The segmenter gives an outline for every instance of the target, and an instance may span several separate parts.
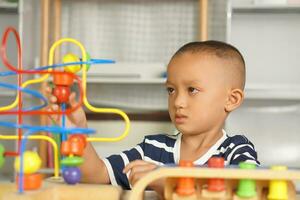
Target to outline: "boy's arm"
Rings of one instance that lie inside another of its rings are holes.
[[[104,163],[100,157],[97,154],[91,143],[88,142],[83,154],[84,162],[80,167],[82,175],[81,182],[90,183],[96,183],[109,184],[110,182],[108,172]],[[81,107],[76,110],[67,116],[66,123],[66,127],[78,127],[87,128],[87,123],[86,116],[84,111]],[[59,105],[57,103],[57,98],[52,94],[52,90],[50,87],[46,87],[46,92],[50,102],[51,103],[49,109],[50,111],[59,109]],[[69,98],[69,105],[74,108],[77,104],[76,99],[76,94],[72,93]],[[61,124],[61,115],[48,115],[56,124]]]
[[[84,157],[84,162],[80,167],[82,174],[81,182],[86,183],[110,184],[110,181],[107,169],[103,161],[97,154],[95,150],[91,144],[89,143],[88,142],[84,152],[83,159]]]

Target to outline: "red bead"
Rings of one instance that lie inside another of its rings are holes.
[[[225,184],[224,179],[220,179],[214,178],[216,179],[211,178],[213,179],[208,179],[208,190],[211,191],[223,191],[225,188]],[[209,159],[208,163],[208,167],[211,168],[224,168],[224,158],[222,157],[213,157]]]
[[[67,103],[69,101],[69,97],[71,92],[69,87],[68,86],[64,86],[58,85],[53,89],[53,95],[56,96],[57,100],[57,103]]]

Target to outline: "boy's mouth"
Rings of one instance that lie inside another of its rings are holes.
[[[176,114],[175,117],[175,121],[177,124],[181,124],[184,123],[187,118],[187,116],[180,114]]]

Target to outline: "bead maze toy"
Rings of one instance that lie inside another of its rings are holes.
[[[0,82],[0,87],[17,91],[15,101],[9,105],[0,107],[0,115],[17,115],[17,123],[0,121],[0,126],[17,129],[18,134],[13,136],[0,133],[0,140],[17,140],[17,151],[7,151],[0,143],[0,168],[2,167],[7,157],[15,157],[14,167],[16,172],[17,189],[19,194],[24,194],[24,190],[36,190],[41,188],[43,182],[41,173],[39,171],[41,164],[41,160],[38,154],[32,151],[26,151],[26,140],[46,140],[52,145],[54,154],[54,176],[50,179],[55,182],[63,182],[59,172],[61,171],[65,183],[73,185],[79,182],[81,177],[80,171],[78,167],[84,162],[82,155],[87,142],[114,142],[123,139],[129,133],[130,124],[128,116],[121,110],[113,108],[97,108],[90,104],[86,95],[86,85],[87,71],[91,64],[115,63],[113,60],[95,59],[90,58],[82,44],[76,40],[71,38],[63,38],[54,43],[50,49],[48,66],[44,66],[27,70],[24,70],[22,66],[22,53],[20,37],[17,31],[13,27],[8,27],[3,34],[0,52],[3,63],[9,70],[0,72],[0,76],[17,76],[18,81],[17,85]],[[92,112],[103,113],[112,113],[121,115],[125,122],[125,131],[119,136],[110,138],[108,137],[86,137],[86,135],[94,133],[94,130],[86,128],[66,127],[66,116],[83,105]],[[39,92],[29,88],[30,85],[41,83],[45,81],[49,82],[52,78],[54,84],[53,95],[57,97],[60,108],[58,111],[51,111],[43,109],[49,105],[47,98]],[[23,123],[23,115],[61,115],[61,125],[57,124],[42,126],[35,126]],[[69,53],[64,56],[62,64],[53,64],[55,48],[64,43],[71,43],[77,45],[80,49],[82,56],[81,61],[75,54]],[[18,62],[17,67],[13,66],[8,60],[6,52],[6,43],[11,32],[16,40],[18,52],[17,53]],[[23,92],[41,100],[41,105],[37,105],[27,108],[23,107]],[[77,86],[78,94],[78,102],[75,107],[68,108],[68,102],[71,91],[71,86]],[[55,140],[51,137],[46,135],[39,135],[38,132],[47,132],[61,136],[61,141]],[[40,77],[23,82],[23,75],[38,75]],[[75,74],[80,70],[83,72],[81,78]],[[17,197],[13,196],[3,197],[5,199],[13,199]],[[63,159],[59,160],[59,148]],[[60,170],[60,165],[64,168]],[[36,199],[33,194],[32,199]]]

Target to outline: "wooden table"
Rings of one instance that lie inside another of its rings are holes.
[[[99,200],[103,199],[108,200],[128,200],[130,195],[131,191],[124,191],[120,188],[109,185],[82,184],[72,185],[68,185],[61,183],[54,183],[45,181],[41,189],[34,191],[27,191],[23,194],[18,194],[17,189],[15,183],[10,183],[0,182],[0,200],[62,200]],[[145,199],[150,200],[157,200],[158,198],[155,192],[147,191],[145,194]]]
[[[53,183],[44,181],[42,188],[38,190],[29,191],[25,191],[23,194],[19,194],[17,190],[16,185],[12,183],[0,183],[0,200],[81,200],[85,199],[90,200],[97,200],[101,199],[112,200],[120,200],[122,196],[123,192],[121,188],[108,185],[85,184],[67,185],[63,183]]]
[[[40,190],[32,191],[27,191],[21,195],[17,193],[16,185],[12,183],[0,183],[0,200],[61,200],[99,200],[103,199],[108,200],[128,200],[130,195],[131,191],[122,191],[120,188],[109,185],[97,185],[87,184],[67,185],[60,183],[53,183],[45,182]],[[145,192],[145,200],[156,200],[158,199],[157,195],[153,192]],[[300,194],[297,195],[297,200],[300,200]]]

